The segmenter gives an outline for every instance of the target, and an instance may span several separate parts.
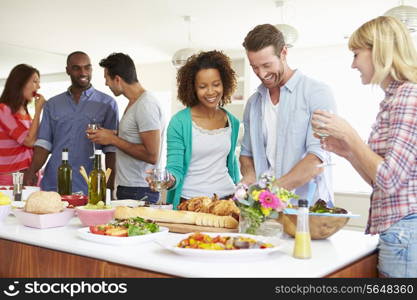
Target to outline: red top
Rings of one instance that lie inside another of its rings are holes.
[[[9,106],[3,103],[0,103],[0,173],[8,173],[17,171],[28,168],[31,162],[33,153],[33,149],[23,145],[24,140],[28,134],[31,123],[32,122],[29,114],[24,115],[17,113],[13,114]]]

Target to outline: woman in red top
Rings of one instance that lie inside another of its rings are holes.
[[[0,98],[0,185],[12,185],[12,172],[22,171],[28,168],[31,162],[33,152],[32,148],[36,140],[40,121],[40,116],[46,98],[36,93],[40,86],[40,75],[38,70],[26,64],[19,64],[12,69],[6,81],[4,89]],[[35,112],[33,120],[28,112],[27,105],[34,97],[35,101]]]

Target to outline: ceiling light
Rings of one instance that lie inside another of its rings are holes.
[[[399,6],[393,8],[384,13],[385,16],[390,16],[395,17],[405,24],[411,33],[413,33],[417,31],[417,8],[410,6],[404,5],[404,1],[401,1]]]
[[[278,30],[282,32],[287,47],[293,47],[296,42],[298,38],[298,33],[297,29],[292,26],[288,24],[284,24],[284,11],[284,7],[286,0],[277,0],[275,1],[276,7],[281,7],[281,20],[283,23],[274,25]]]
[[[178,69],[183,66],[186,62],[188,58],[198,51],[199,50],[190,47],[191,43],[191,34],[190,29],[191,17],[189,16],[184,16],[184,21],[188,23],[188,41],[189,47],[180,49],[175,52],[172,58],[172,64]]]

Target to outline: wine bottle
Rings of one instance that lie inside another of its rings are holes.
[[[94,163],[94,167],[89,176],[88,195],[88,204],[98,205],[96,204],[101,201],[105,204],[106,196],[106,182],[105,173],[101,167],[101,156],[102,150],[96,150],[95,153]]]
[[[64,148],[62,152],[62,164],[59,166],[57,174],[58,189],[58,193],[61,195],[71,195],[72,193],[72,169],[68,161],[68,149]]]

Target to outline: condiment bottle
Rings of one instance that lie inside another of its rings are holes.
[[[95,150],[94,167],[89,176],[88,193],[88,203],[95,205],[102,200],[103,204],[104,204],[106,200],[106,182],[105,173],[101,167],[101,156],[102,150]]]
[[[13,184],[13,200],[16,201],[21,201],[22,199],[23,180],[23,173],[21,172],[14,172],[13,174],[12,172]]]
[[[72,193],[72,169],[68,161],[68,149],[64,148],[62,152],[62,162],[58,169],[57,174],[57,186],[58,184],[57,190],[60,195],[71,195]]]
[[[301,198],[298,202],[297,226],[296,228],[295,241],[293,254],[294,258],[305,259],[311,258],[311,238],[309,228],[309,220],[308,201]]]

